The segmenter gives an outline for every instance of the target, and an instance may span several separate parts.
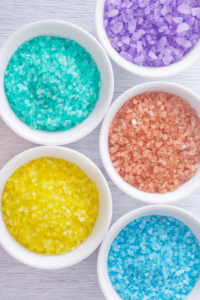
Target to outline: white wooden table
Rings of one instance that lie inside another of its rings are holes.
[[[82,299],[87,300],[99,300],[104,298],[99,286],[96,273],[96,265],[98,250],[87,259],[73,267],[59,270],[49,271],[37,270],[21,264],[4,251],[0,245],[0,300],[78,300]],[[94,22],[94,16],[95,0],[0,0],[0,45],[16,30],[30,22],[47,19],[58,19],[68,21],[82,27],[96,37]],[[68,145],[68,147],[76,150],[89,157],[101,170],[108,181],[112,193],[113,201],[113,216],[112,223],[120,217],[131,210],[141,207],[143,204],[129,197],[118,189],[108,177],[101,162],[98,148],[98,144],[100,125],[98,128],[85,138],[75,143]],[[21,152],[37,145],[31,143],[24,140],[12,132],[0,118],[0,169],[12,158]],[[149,81],[149,78],[142,78],[128,73],[119,68],[116,64],[112,63],[115,76],[115,84],[114,101],[121,93],[134,86]],[[188,71],[178,76],[166,80],[184,85],[200,95],[200,63]],[[177,204],[177,206],[182,207],[200,218],[200,189],[197,193]]]

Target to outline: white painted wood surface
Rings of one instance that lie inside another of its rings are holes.
[[[18,262],[3,250],[0,245],[0,300],[65,300],[78,300],[82,299],[87,300],[98,300],[105,299],[99,287],[96,272],[96,265],[98,250],[87,259],[79,264],[69,268],[53,271],[46,271],[30,268]],[[0,45],[16,30],[30,22],[47,19],[58,19],[68,21],[82,27],[96,37],[94,22],[94,14],[95,0],[0,0]],[[113,202],[113,216],[112,223],[120,217],[131,210],[141,207],[143,204],[127,196],[116,187],[108,177],[101,163],[98,147],[98,142],[100,126],[85,138],[67,146],[76,150],[89,157],[101,170],[107,179],[112,192]],[[25,150],[37,146],[20,138],[9,129],[0,118],[0,169],[8,161],[16,155]],[[116,64],[112,63],[115,76],[115,91],[113,101],[126,90],[138,84],[149,81],[148,78],[141,78],[128,73],[119,68]],[[200,95],[200,63],[182,74],[172,78],[167,78],[166,80],[184,85]],[[196,194],[185,200],[176,205],[182,207],[200,218],[200,189]]]

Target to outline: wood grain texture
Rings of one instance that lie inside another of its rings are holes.
[[[103,300],[104,297],[99,287],[96,272],[96,263],[98,250],[87,259],[73,267],[54,271],[46,271],[30,268],[18,262],[3,250],[0,245],[0,299],[3,300],[66,300]],[[58,19],[68,21],[82,27],[96,37],[94,22],[94,14],[95,0],[90,0],[0,0],[0,45],[16,30],[30,22],[47,19]],[[85,138],[75,143],[68,145],[68,147],[76,150],[89,157],[101,170],[107,179],[112,192],[113,202],[113,216],[112,223],[120,217],[131,210],[138,208],[145,204],[130,198],[116,187],[108,177],[101,163],[98,147],[100,125],[92,133]],[[21,152],[37,145],[31,143],[24,140],[12,132],[0,118],[0,169],[13,157]],[[113,100],[126,90],[140,83],[148,82],[149,78],[142,78],[128,73],[120,68],[114,63],[112,63],[115,76],[115,90]],[[172,82],[182,84],[200,95],[200,63],[182,74],[166,80]],[[185,209],[200,218],[200,190],[195,194],[176,205]]]

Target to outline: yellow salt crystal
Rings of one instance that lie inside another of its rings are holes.
[[[99,194],[96,186],[81,169],[74,164],[61,159],[45,157],[28,163],[19,168],[9,179],[5,187],[2,197],[2,211],[4,220],[11,235],[20,243],[25,247],[32,251],[49,255],[60,255],[75,249],[90,235],[96,222],[99,210]]]

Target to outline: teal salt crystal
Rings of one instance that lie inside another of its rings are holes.
[[[135,220],[126,226],[118,235],[112,244],[109,252],[107,265],[109,277],[114,288],[121,298],[125,300],[162,300],[167,299],[174,300],[178,299],[182,300],[186,300],[188,295],[194,286],[200,275],[200,249],[198,241],[191,230],[184,224],[175,218],[156,215],[144,217]]]
[[[91,113],[94,109],[99,97],[101,82],[100,73],[94,60],[90,54],[79,44],[73,40],[51,36],[38,36],[20,46],[9,61],[7,68],[5,72],[4,83],[5,92],[10,106],[19,119],[34,129],[49,131],[61,131],[69,129],[83,122]]]

